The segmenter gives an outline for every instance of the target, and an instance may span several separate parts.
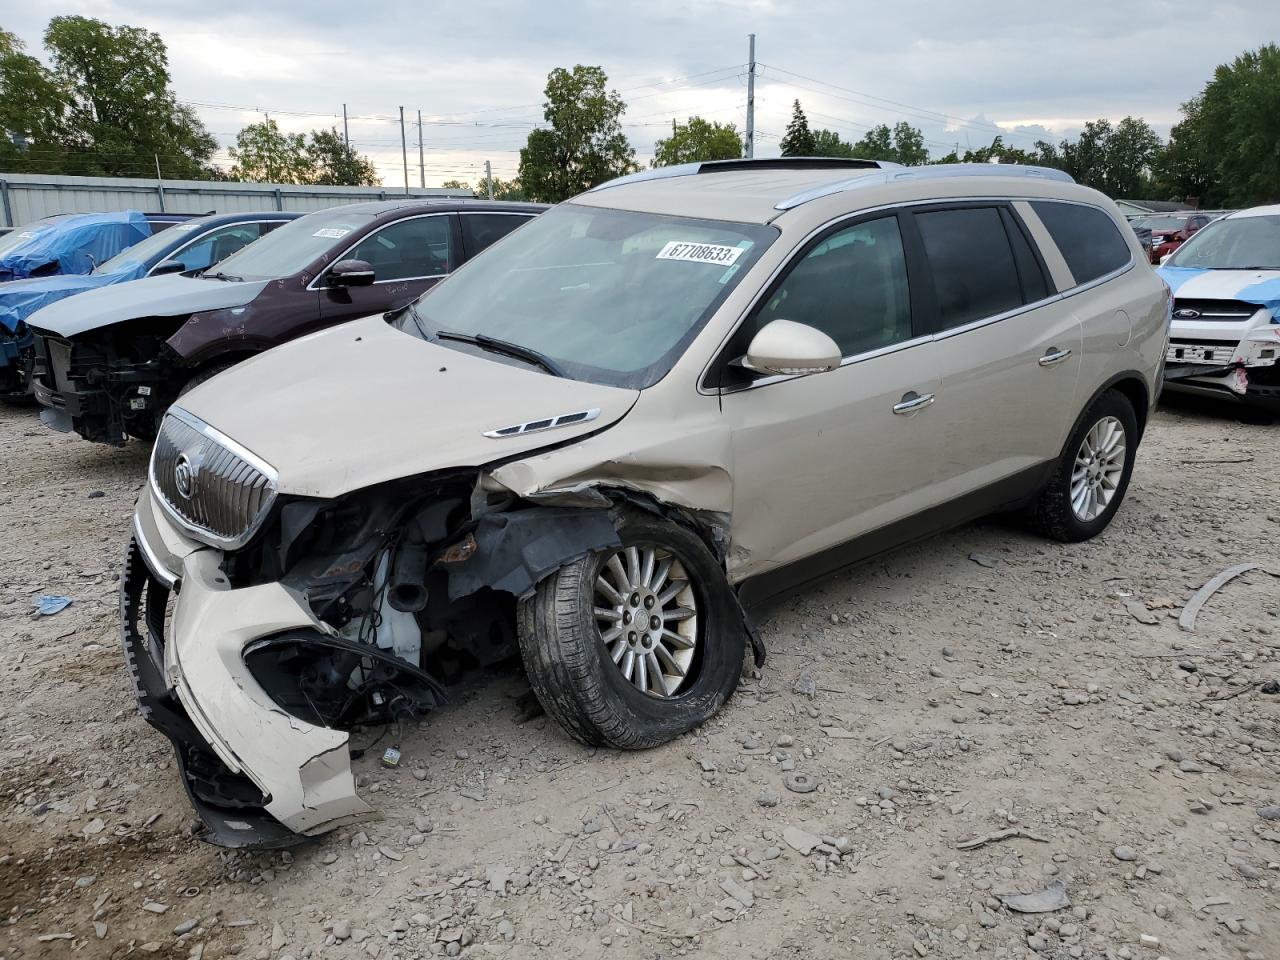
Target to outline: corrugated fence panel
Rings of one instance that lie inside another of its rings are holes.
[[[377,187],[307,186],[211,181],[162,181],[131,178],[52,176],[0,173],[0,227],[18,226],[55,214],[113,211],[135,209],[150,212],[222,213],[273,210],[308,212],[346,203],[405,197],[467,197],[471,194],[454,190],[411,188],[407,195],[403,189]]]

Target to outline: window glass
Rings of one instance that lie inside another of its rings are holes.
[[[1112,218],[1098,208],[1073,203],[1036,201],[1030,204],[1043,223],[1065,260],[1077,284],[1084,284],[1125,266],[1131,259],[1131,249]]]
[[[835,233],[816,244],[792,270],[755,317],[755,331],[778,318],[810,325],[828,334],[840,347],[842,356],[852,356],[911,338],[910,301],[905,259],[897,218],[892,216],[861,223]]]
[[[940,313],[940,329],[945,330],[999,314],[1020,306],[1024,303],[1011,246],[998,207],[943,210],[917,214],[916,219],[931,269]]]
[[[527,221],[531,217],[508,214],[464,213],[461,217],[461,226],[465,246],[469,257],[473,257]]]
[[[484,335],[533,349],[553,359],[571,378],[642,389],[661,379],[778,233],[770,226],[693,219],[564,203],[533,219],[503,241],[502,255],[482,256],[429,290],[398,322],[403,332],[431,338],[439,331]],[[475,349],[443,339],[442,345],[461,350]]]
[[[373,218],[371,214],[353,211],[347,207],[338,207],[306,215],[274,229],[258,243],[254,243],[229,257],[219,265],[219,272],[243,280],[275,279],[299,273],[325,254],[336,255],[352,241],[354,232],[366,228]]]
[[[1183,244],[1167,263],[1168,266],[1211,269],[1258,270],[1280,270],[1280,214],[1222,219],[1212,222]]]
[[[260,225],[256,223],[245,223],[220,228],[201,238],[197,242],[174,253],[170,258],[181,261],[187,271],[203,270],[219,262],[260,237]]]
[[[375,282],[436,276],[448,273],[450,260],[450,219],[447,214],[406,219],[382,228],[364,239],[342,258],[366,261],[374,267]]]

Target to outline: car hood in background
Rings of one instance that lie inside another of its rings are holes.
[[[1272,313],[1273,322],[1280,322],[1280,270],[1220,270],[1163,266],[1156,270],[1171,288],[1176,298],[1238,300],[1267,307]]]
[[[73,300],[57,302],[40,310],[28,318],[28,325],[66,338],[89,331],[140,317],[181,315],[211,310],[239,307],[248,304],[269,284],[270,280],[238,282],[170,274],[107,287],[89,292]]]
[[[17,330],[18,325],[40,309],[65,298],[107,286],[140,278],[146,273],[146,265],[139,263],[111,273],[96,273],[84,275],[64,275],[16,280],[0,284],[0,326],[12,332]]]
[[[320,332],[250,358],[183,396],[179,405],[267,462],[277,471],[279,492],[330,498],[390,480],[448,468],[478,466],[602,430],[621,419],[638,399],[639,391],[556,377],[494,355],[471,353],[425,341],[390,326],[378,315]],[[599,414],[568,425],[495,439],[485,433],[535,421],[589,412]]]

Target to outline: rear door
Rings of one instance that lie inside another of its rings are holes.
[[[734,338],[729,353],[743,355],[752,335],[773,319],[787,319],[822,329],[841,346],[843,364],[833,371],[802,377],[768,377],[726,387],[721,406],[731,430],[734,467],[733,554],[758,570],[808,557],[932,506],[935,449],[941,437],[930,401],[938,388],[937,363],[930,337],[919,327],[921,308],[909,266],[916,256],[905,241],[901,217],[891,213],[840,223],[812,240],[770,288]]]
[[[941,492],[947,501],[1007,481],[1013,497],[1023,492],[1018,486],[1038,467],[1058,455],[1064,433],[1075,417],[1082,342],[1081,322],[1052,286],[1049,274],[1024,224],[1009,205],[996,200],[916,208],[913,215],[935,292],[936,312],[933,323],[940,377],[936,411],[944,439],[936,456]],[[998,497],[1003,489],[997,486],[989,492]]]
[[[330,285],[327,270],[312,283],[320,292],[320,308],[322,320],[326,325],[402,307],[420,295],[458,266],[461,261],[461,246],[457,216],[451,212],[411,216],[378,226],[333,260],[364,260],[373,266],[375,281],[368,286],[352,287]]]

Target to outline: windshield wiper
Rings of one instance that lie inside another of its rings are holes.
[[[566,374],[555,361],[538,351],[532,348],[495,338],[482,334],[470,334],[452,331],[436,331],[435,335],[437,339],[468,343],[496,353],[504,354],[539,366],[554,376],[565,378]]]
[[[243,278],[238,276],[230,275],[220,271],[212,274],[206,274],[204,275],[219,280],[233,282],[243,282]]]

